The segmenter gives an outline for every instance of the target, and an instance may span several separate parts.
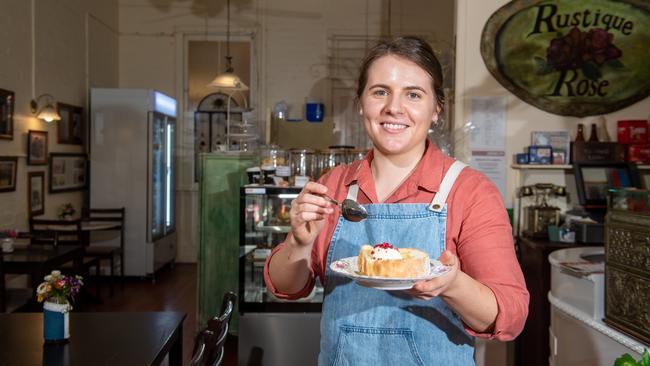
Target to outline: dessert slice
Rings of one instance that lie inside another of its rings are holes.
[[[360,274],[370,276],[393,278],[411,278],[425,276],[429,271],[430,261],[427,253],[417,249],[411,248],[397,248],[388,243],[383,243],[373,246],[367,245],[363,245],[360,250],[358,257],[358,270]]]

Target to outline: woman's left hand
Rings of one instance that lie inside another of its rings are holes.
[[[440,277],[436,277],[429,280],[416,282],[414,286],[406,292],[415,297],[425,300],[430,300],[434,297],[442,295],[451,288],[452,288],[459,272],[459,262],[457,257],[449,251],[445,250],[438,259],[442,263],[452,267],[451,271]]]

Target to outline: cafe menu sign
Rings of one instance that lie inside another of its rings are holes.
[[[481,53],[484,61],[492,75],[506,88],[524,101],[550,113],[580,117],[608,113],[628,106],[650,95],[650,2],[641,0],[516,0],[505,5],[490,17],[482,32]]]

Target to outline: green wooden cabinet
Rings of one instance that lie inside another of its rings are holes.
[[[258,157],[254,155],[237,155],[201,154],[200,158],[201,170],[201,175],[199,179],[199,227],[198,274],[197,284],[198,288],[198,315],[197,320],[199,327],[205,326],[207,320],[219,313],[224,293],[232,291],[238,294],[239,276],[239,249],[240,203],[239,190],[241,186],[247,183],[246,168],[253,166],[257,163]],[[238,305],[231,320],[231,328],[233,333],[237,333],[238,325]]]

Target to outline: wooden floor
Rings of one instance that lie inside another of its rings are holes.
[[[172,267],[166,267],[157,272],[155,284],[148,280],[131,279],[126,281],[122,290],[119,284],[115,286],[115,294],[109,297],[108,284],[102,286],[101,304],[91,304],[83,307],[83,311],[178,311],[185,312],[187,316],[184,322],[183,333],[183,364],[188,365],[191,358],[196,330],[196,288],[197,268],[195,264],[177,264]],[[223,366],[236,365],[236,347],[237,341],[234,337],[227,340],[225,360]],[[88,288],[93,294],[94,288]]]

